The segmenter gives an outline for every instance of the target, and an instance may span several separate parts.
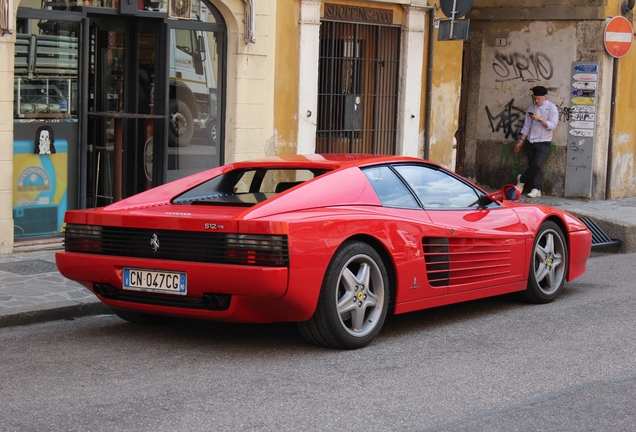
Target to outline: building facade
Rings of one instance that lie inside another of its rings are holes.
[[[464,46],[465,74],[462,99],[467,101],[467,109],[460,114],[466,121],[460,123],[462,140],[458,144],[458,166],[464,174],[475,178],[481,185],[492,187],[513,182],[526,166],[525,155],[514,153],[513,148],[522,128],[526,109],[532,102],[530,89],[537,84],[548,88],[548,98],[559,107],[560,122],[554,133],[554,141],[543,172],[542,186],[548,195],[584,198],[595,200],[636,196],[636,180],[634,161],[636,150],[636,124],[631,117],[633,112],[634,63],[636,59],[636,50],[632,49],[620,57],[611,56],[605,43],[608,33],[611,39],[624,41],[628,49],[633,43],[633,28],[624,33],[617,32],[609,25],[623,17],[633,25],[634,15],[629,2],[601,0],[506,1],[502,0],[476,0],[467,17],[471,20],[468,40]]]
[[[115,0],[13,0],[11,19],[0,37],[0,221],[0,253],[12,253],[15,242],[61,235],[64,210],[102,206],[180,177],[229,162],[264,156],[301,153],[379,153],[426,157],[454,169],[454,145],[459,114],[462,62],[462,41],[437,41],[436,19],[444,16],[425,0],[183,0],[122,2]]]

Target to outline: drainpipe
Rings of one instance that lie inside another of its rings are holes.
[[[430,124],[432,113],[432,100],[431,102],[432,94],[433,76],[434,32],[434,26],[433,24],[435,16],[435,8],[431,8],[426,12],[429,16],[429,30],[427,51],[428,49],[427,68],[426,93],[425,122],[423,159],[429,159],[430,145]]]
[[[608,151],[606,167],[606,180],[605,195],[604,199],[611,199],[611,186],[612,172],[613,150],[613,145],[615,129],[615,116],[616,94],[618,70],[618,58],[613,58],[613,68],[611,92],[610,122],[609,127]],[[635,0],[631,0],[633,4]]]

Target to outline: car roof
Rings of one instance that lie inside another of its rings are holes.
[[[362,154],[310,154],[306,155],[286,155],[263,158],[237,162],[226,165],[228,169],[246,169],[260,167],[264,168],[277,166],[296,167],[306,167],[319,168],[331,170],[352,166],[362,166],[370,164],[384,163],[407,162],[409,161],[424,162],[424,160],[419,158],[404,156],[395,156]]]

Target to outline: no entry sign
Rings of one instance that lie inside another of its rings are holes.
[[[622,57],[628,53],[633,43],[633,30],[630,21],[621,16],[617,16],[610,19],[606,26],[604,34],[604,42],[607,52],[613,57],[618,58]]]

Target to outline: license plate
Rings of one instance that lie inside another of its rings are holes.
[[[166,293],[181,295],[187,294],[186,273],[124,268],[123,281],[123,289],[128,290],[151,292]]]

